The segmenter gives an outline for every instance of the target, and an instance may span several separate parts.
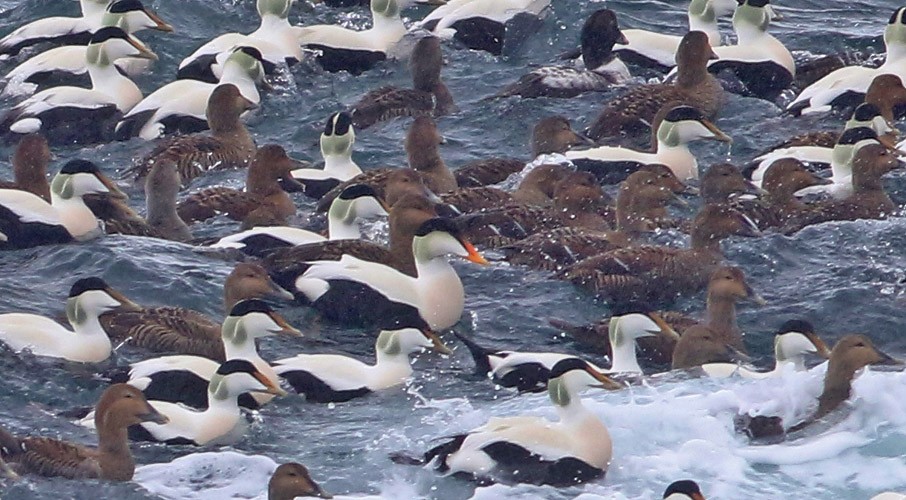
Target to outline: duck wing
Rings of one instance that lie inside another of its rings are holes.
[[[203,314],[187,309],[176,307],[160,307],[134,311],[116,311],[104,314],[100,318],[105,331],[113,338],[122,341],[128,339],[131,344],[157,352],[171,352],[201,356],[220,361],[225,361],[223,342],[221,338],[221,325]]]
[[[487,186],[482,186],[455,190],[455,191],[443,194],[440,196],[444,203],[453,207],[460,213],[469,213],[476,212],[481,210],[494,209],[505,205],[515,203],[511,194],[503,190]]]
[[[210,170],[216,170],[234,168],[244,168],[253,155],[253,149],[236,141],[227,141],[217,137],[208,135],[191,135],[171,138],[163,141],[134,167],[127,171],[125,175],[134,175],[136,180],[141,179],[149,173],[153,165],[160,162],[170,162],[176,165],[184,184]]]
[[[511,175],[522,171],[526,164],[523,160],[512,158],[491,158],[474,161],[460,167],[453,172],[459,187],[462,188],[486,186],[499,183],[505,180]]]
[[[126,204],[105,194],[89,194],[82,197],[85,203],[96,217],[103,221],[106,234],[119,234],[152,237],[160,237],[159,233],[146,222],[142,217]]]
[[[511,264],[524,265],[534,269],[550,271],[559,271],[567,266],[575,264],[587,258],[617,249],[626,245],[625,236],[619,233],[611,232],[590,231],[578,228],[565,227],[535,234],[523,240],[515,242],[501,248],[506,258]]]
[[[435,108],[434,96],[430,93],[413,89],[402,89],[390,86],[386,86],[372,91],[368,93],[352,106],[353,124],[357,129],[362,130],[381,122],[400,117],[431,116]]]
[[[685,102],[685,96],[678,88],[670,84],[648,84],[634,88],[620,97],[608,102],[587,131],[587,135],[594,140],[618,135],[622,132],[632,132],[636,133],[649,130],[656,114],[664,105],[672,101]]]
[[[188,223],[206,220],[222,213],[233,220],[242,221],[254,210],[261,206],[263,200],[258,196],[236,189],[218,186],[204,189],[193,194],[178,203],[177,208],[177,213],[182,220]]]
[[[287,248],[278,248],[267,255],[262,263],[276,283],[288,290],[292,291],[296,290],[295,281],[300,276],[316,261],[338,261],[345,255],[353,256],[361,260],[377,263],[392,267],[394,260],[389,250],[379,245],[361,240],[330,240]]]
[[[72,479],[100,478],[101,472],[96,450],[54,439],[38,437],[15,438],[4,431],[0,430],[5,436],[0,437],[4,449],[3,458],[20,470],[45,476],[60,476]],[[15,443],[16,447],[10,447],[7,443]]]

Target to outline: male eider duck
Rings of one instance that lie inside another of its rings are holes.
[[[51,202],[50,185],[47,179],[47,168],[53,156],[45,137],[40,134],[30,134],[22,137],[17,146],[11,160],[14,176],[13,181],[0,181],[0,189],[16,189],[29,192],[41,198],[47,202]]]
[[[355,132],[352,115],[346,111],[332,114],[328,119],[324,131],[320,137],[319,144],[324,163],[323,169],[313,169],[309,168],[297,169],[292,172],[293,178],[304,186],[303,193],[313,198],[319,199],[342,182],[347,181],[362,173],[361,169],[352,158],[353,147],[355,143]]]
[[[75,282],[71,288],[66,304],[66,316],[73,330],[68,330],[52,319],[33,314],[21,313],[0,314],[0,341],[16,351],[27,349],[36,355],[54,357],[77,362],[96,363],[106,360],[110,355],[112,347],[110,339],[99,322],[99,316],[108,311],[119,309],[134,310],[139,307],[111,288],[101,278],[84,278]]]
[[[906,79],[906,7],[900,7],[892,15],[884,32],[884,40],[886,47],[886,61],[878,68],[859,66],[850,66],[838,69],[817,81],[800,92],[796,99],[787,106],[787,112],[794,115],[825,112],[829,111],[836,107],[845,107],[854,106],[861,102],[870,85],[876,76],[889,74]]]
[[[128,444],[127,430],[130,426],[151,422],[164,425],[169,419],[153,408],[138,390],[125,384],[116,384],[106,389],[98,401],[94,414],[98,443],[97,449],[54,439],[39,437],[16,437],[0,427],[0,457],[12,466],[13,471],[51,477],[62,477],[70,479],[98,479],[121,482],[132,480],[135,468],[135,463]]]
[[[536,29],[544,12],[550,5],[550,0],[451,0],[444,5],[436,9],[417,25],[444,39],[453,39],[470,49],[486,51],[494,55],[501,55],[506,50],[522,41],[521,39]]]
[[[662,496],[663,500],[706,500],[702,493],[698,484],[692,480],[681,480],[673,482],[669,485]]]
[[[584,68],[580,69],[562,66],[538,68],[523,76],[515,83],[508,86],[494,97],[520,96],[524,98],[547,97],[570,98],[586,92],[608,90],[612,85],[625,83],[631,76],[627,67],[612,51],[615,44],[626,45],[628,41],[619,28],[615,12],[608,9],[602,9],[594,12],[586,21],[581,30],[581,51]]]
[[[210,128],[210,134],[198,134],[174,137],[161,141],[154,150],[136,164],[129,172],[139,179],[147,175],[154,165],[161,162],[172,163],[179,172],[183,185],[211,169],[245,168],[256,152],[254,140],[240,118],[244,112],[255,107],[253,103],[243,96],[238,87],[232,84],[223,84],[214,89],[209,98],[205,114]]]
[[[448,88],[441,79],[441,68],[444,62],[439,38],[429,36],[419,40],[412,51],[409,64],[413,82],[413,89],[402,89],[391,86],[382,87],[368,93],[350,107],[354,126],[363,130],[380,122],[399,117],[425,115],[439,117],[456,111],[456,106]]]
[[[260,96],[256,84],[264,84],[265,73],[262,64],[261,53],[253,47],[241,46],[232,50],[223,65],[222,73],[217,84],[191,80],[177,80],[167,84],[150,94],[129,111],[116,126],[116,138],[121,141],[136,136],[146,140],[152,140],[162,135],[175,132],[186,133],[193,133],[207,130],[206,110],[212,93],[218,85],[227,84],[235,85],[243,96],[256,107],[260,102]]]
[[[122,75],[112,62],[123,57],[135,57],[147,59],[157,59],[156,55],[118,27],[107,27],[95,32],[85,52],[92,88],[65,87],[54,87],[38,93],[9,110],[0,124],[0,131],[6,135],[25,134],[40,131],[52,142],[68,143],[75,142],[81,143],[102,142],[110,138],[114,122],[127,112],[142,99],[141,90],[127,77]]]
[[[656,115],[667,104],[691,106],[699,110],[709,119],[714,119],[723,104],[724,92],[719,82],[708,72],[707,65],[708,61],[716,57],[708,41],[707,35],[699,31],[694,31],[685,35],[676,54],[677,68],[677,78],[673,83],[650,84],[636,87],[619,97],[608,102],[587,131],[587,135],[593,139],[616,136],[624,132],[640,132],[652,127]]]
[[[193,79],[216,84],[222,77],[224,69],[224,61],[236,46],[245,46],[255,48],[261,56],[264,69],[267,74],[273,74],[277,67],[294,64],[302,59],[302,51],[299,40],[299,28],[291,26],[288,20],[289,13],[295,0],[258,0],[256,6],[261,19],[260,27],[250,34],[226,33],[205,44],[180,62],[177,79]]]
[[[316,25],[297,28],[298,39],[302,46],[318,53],[315,60],[327,71],[332,72],[347,71],[352,74],[357,75],[372,68],[379,62],[387,59],[389,53],[406,33],[406,28],[400,17],[401,0],[371,0],[372,27],[366,30],[358,31],[335,25]]]
[[[660,164],[667,165],[680,180],[698,178],[698,161],[688,148],[688,142],[704,139],[731,143],[731,138],[721,131],[699,109],[682,105],[661,111],[654,121],[654,134],[655,152],[643,152],[617,146],[604,146],[583,150],[579,149],[567,151],[565,155],[581,170],[590,171],[605,183],[614,183],[624,180],[628,174],[638,169],[641,165]]]
[[[438,352],[446,354],[452,353],[433,332],[409,328],[399,330],[383,331],[378,335],[375,347],[376,364],[369,365],[350,357],[331,354],[301,354],[273,362],[275,372],[290,384],[295,392],[306,397],[307,401],[322,403],[343,402],[375,392],[400,385],[413,373],[409,355],[431,347]]]
[[[7,238],[0,243],[0,249],[17,249],[49,244],[64,243],[89,240],[102,234],[96,218],[84,201],[83,196],[93,193],[104,193],[124,198],[125,196],[110,179],[103,175],[95,164],[85,160],[70,160],[51,181],[51,203],[34,194],[17,189],[0,189],[0,230]]]
[[[267,500],[293,500],[297,498],[312,497],[328,499],[334,498],[322,489],[310,476],[306,467],[297,463],[284,463],[277,467],[268,483]]]
[[[579,393],[587,387],[603,386],[609,389],[622,387],[583,360],[576,358],[568,358],[556,363],[551,370],[548,385],[548,394],[560,418],[553,422],[537,416],[493,417],[485,425],[459,435],[425,452],[423,463],[434,462],[436,469],[442,473],[466,475],[482,482],[515,482],[567,486],[593,481],[605,473],[612,458],[612,441],[607,428],[597,415],[585,407]]]
[[[0,54],[8,57],[17,55],[24,48],[41,43],[46,42],[61,44],[87,44],[94,31],[102,26],[101,19],[110,0],[80,0],[82,17],[50,17],[34,21],[18,28],[0,39]]]
[[[49,84],[82,86],[89,83],[87,78],[88,68],[86,55],[87,45],[68,45],[51,49],[34,56],[14,68],[3,78],[7,83],[4,93],[17,95],[33,93],[40,86]],[[171,33],[174,29],[138,0],[116,0],[108,6],[99,27],[114,26],[121,28],[129,35],[148,28]],[[115,60],[114,65],[128,76],[135,76],[145,71],[149,63],[147,59],[126,58]]]

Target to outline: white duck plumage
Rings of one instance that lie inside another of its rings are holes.
[[[885,62],[879,68],[872,68],[860,66],[848,66],[834,71],[804,89],[787,107],[787,111],[796,114],[804,114],[826,112],[831,110],[838,99],[844,99],[853,93],[861,102],[861,95],[865,94],[875,77],[884,74],[894,74],[902,79],[906,77],[906,16],[906,7],[900,7],[891,16],[884,33],[886,52]]]
[[[330,116],[322,133],[319,142],[321,154],[324,160],[324,169],[305,168],[292,171],[292,176],[306,187],[305,193],[312,197],[319,198],[325,193],[340,183],[348,180],[362,173],[361,169],[352,158],[352,154],[355,141],[355,131],[352,125],[352,116],[347,112],[339,112]]]
[[[347,356],[332,354],[301,354],[274,362],[274,368],[278,375],[286,379],[297,392],[306,396],[306,400],[325,403],[332,402],[343,402],[368,393],[386,389],[402,384],[412,375],[413,370],[408,356],[431,346],[440,352],[450,352],[435,334],[411,328],[392,331],[382,331],[378,336],[375,347],[375,364],[371,365]]]
[[[100,278],[85,278],[77,281],[71,288],[66,304],[66,316],[73,330],[67,329],[52,319],[33,314],[21,313],[0,314],[0,340],[16,352],[27,349],[36,355],[60,358],[76,362],[96,363],[106,360],[110,355],[112,348],[111,341],[101,326],[98,317],[105,312],[120,307],[129,307],[133,308],[137,306],[117,292],[113,290]]]
[[[737,375],[743,378],[758,379],[777,377],[781,376],[790,364],[795,371],[806,371],[805,358],[806,354],[816,354],[825,358],[830,357],[830,351],[825,343],[812,331],[811,326],[804,322],[798,322],[809,326],[794,329],[782,328],[774,337],[775,368],[771,371],[758,371],[746,366],[730,363],[705,363],[701,367],[708,376],[714,378],[724,378]]]
[[[456,38],[465,41],[470,48],[486,50],[499,56],[505,43],[504,37],[493,37],[493,43],[489,43],[487,32],[505,33],[505,26],[518,15],[523,14],[539,17],[550,4],[550,0],[452,0],[434,10],[416,25],[432,32],[437,36],[446,39]],[[479,28],[471,28],[476,31],[482,30],[486,33],[461,33],[458,31],[467,27],[455,25],[464,21],[480,19]]]
[[[78,17],[50,17],[34,21],[18,28],[0,40],[0,54],[7,56],[16,55],[22,48],[45,41],[60,41],[64,42],[69,38],[90,38],[90,33],[101,26],[101,19],[110,0],[80,0],[80,4],[82,15]]]

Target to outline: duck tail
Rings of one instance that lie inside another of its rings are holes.
[[[495,354],[496,351],[480,346],[468,337],[454,330],[454,334],[459,340],[463,342],[469,351],[476,365],[476,371],[483,375],[492,371],[490,363],[490,355]]]

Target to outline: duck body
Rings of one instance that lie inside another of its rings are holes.
[[[0,55],[15,56],[24,48],[44,42],[50,42],[58,44],[69,44],[84,45],[88,43],[92,35],[92,30],[101,26],[101,22],[108,0],[81,0],[82,17],[50,17],[34,21],[18,28],[0,40]]]
[[[480,0],[454,0],[436,9],[421,21],[420,26],[445,39],[452,38],[470,49],[486,51],[494,55],[500,55],[512,45],[518,45],[520,37],[532,32],[537,26],[543,13],[550,6],[550,0],[504,0],[500,1]]]

